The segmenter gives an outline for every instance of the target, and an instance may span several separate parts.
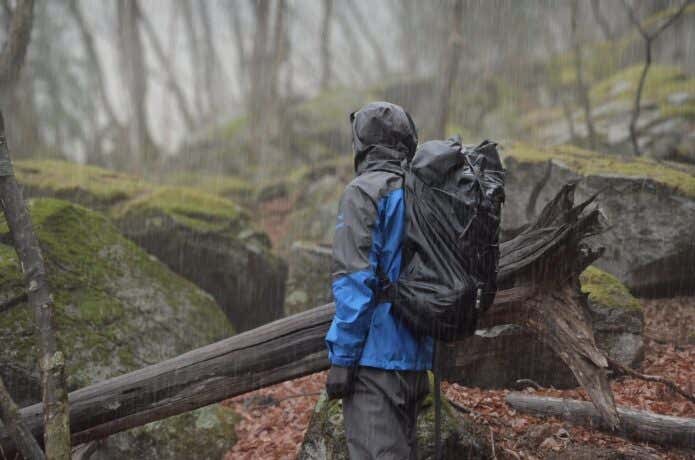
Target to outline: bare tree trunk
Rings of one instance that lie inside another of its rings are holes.
[[[207,108],[209,113],[205,115],[211,116],[214,119],[219,115],[224,98],[225,86],[219,83],[225,80],[221,73],[223,69],[219,61],[219,57],[213,39],[212,25],[208,8],[208,2],[202,1],[197,4],[200,9],[200,18],[202,26],[204,48],[204,78]]]
[[[377,64],[379,67],[382,79],[389,74],[389,65],[381,44],[372,31],[360,9],[359,5],[352,0],[349,5],[349,9],[353,16],[354,20],[362,35],[370,46],[377,60]]]
[[[658,36],[681,16],[687,6],[693,2],[693,0],[686,0],[678,10],[671,16],[657,29],[653,32],[649,33],[644,29],[633,8],[627,2],[627,0],[623,0],[623,4],[633,25],[637,28],[644,41],[645,49],[645,60],[636,92],[633,110],[629,125],[630,136],[634,155],[639,157],[642,153],[638,141],[637,123],[640,115],[642,95],[648,71],[651,65],[652,59],[651,45]]]
[[[155,30],[148,17],[143,13],[141,17],[145,33],[148,38],[156,56],[161,66],[167,74],[167,86],[174,96],[186,126],[190,131],[195,125],[195,121],[183,91],[176,78],[176,73],[172,67],[171,63],[167,57],[157,36]]]
[[[26,426],[21,417],[18,408],[12,399],[1,378],[0,379],[0,420],[2,420],[6,430],[11,437],[25,459],[30,460],[42,460],[45,458],[44,454],[30,430]]]
[[[399,28],[400,44],[399,44],[405,66],[404,71],[407,75],[411,75],[417,72],[418,66],[418,49],[412,38],[416,24],[415,20],[416,16],[416,8],[417,0],[403,0],[395,3],[401,5],[400,12]]]
[[[272,56],[272,60],[270,64],[269,80],[271,99],[271,104],[277,107],[279,101],[277,100],[279,93],[279,72],[282,65],[286,58],[286,44],[287,40],[286,27],[286,16],[287,8],[285,0],[277,0],[275,14],[273,38],[273,43],[271,52]]]
[[[263,150],[262,139],[264,137],[261,133],[267,112],[269,84],[268,45],[270,0],[258,0],[253,2],[255,21],[255,30],[252,57],[249,66],[250,85],[249,98],[247,102],[249,118],[249,157],[247,161],[251,163],[258,160],[259,153]]]
[[[595,20],[599,26],[605,39],[608,40],[613,40],[613,35],[610,26],[606,19],[603,15],[600,10],[600,0],[591,0],[591,6],[593,15]]]
[[[69,0],[68,5],[68,9],[79,29],[81,38],[91,67],[95,73],[94,77],[98,86],[99,95],[103,106],[110,123],[115,127],[119,127],[121,125],[116,114],[116,112],[109,98],[106,88],[104,73],[95,47],[93,35],[89,29],[81,9],[77,0]]]
[[[321,29],[321,45],[321,73],[320,86],[322,91],[324,91],[329,87],[331,80],[332,67],[331,56],[331,34],[332,22],[333,0],[323,0],[323,15]]]
[[[596,150],[597,144],[596,135],[591,114],[591,108],[588,90],[583,80],[583,71],[581,47],[577,32],[578,12],[579,5],[578,0],[573,0],[571,4],[571,25],[572,43],[574,54],[575,76],[575,90],[579,101],[583,108],[589,145],[592,150]]]
[[[144,166],[148,166],[153,163],[157,156],[157,152],[148,127],[148,119],[146,107],[148,90],[144,51],[139,27],[140,9],[138,0],[117,0],[119,49],[125,86],[128,92],[131,112],[130,129],[130,149],[132,158],[136,164],[130,165],[130,168]]]
[[[30,41],[33,22],[34,0],[19,0],[17,5],[13,12],[7,39],[0,56],[0,97],[6,94],[17,80],[25,59],[27,49]]]
[[[30,216],[22,196],[22,191],[14,176],[4,131],[4,121],[0,112],[0,196],[5,216],[24,275],[27,286],[29,304],[34,310],[39,333],[39,340],[41,352],[40,363],[42,378],[45,435],[44,440],[46,456],[49,460],[70,460],[70,430],[68,400],[65,379],[65,359],[56,342],[55,331],[54,304],[48,288],[46,272],[38,240],[33,231]]]
[[[229,1],[227,10],[229,15],[230,25],[235,38],[237,65],[237,71],[234,73],[238,76],[240,92],[242,95],[246,94],[248,87],[248,82],[246,70],[247,62],[248,58],[244,44],[244,32],[238,9],[238,4],[230,2]]]
[[[346,14],[339,10],[336,14],[336,20],[342,31],[345,38],[344,42],[348,44],[349,50],[349,59],[351,63],[361,63],[365,62],[362,47]],[[361,66],[361,68],[353,64],[348,66],[352,73],[354,85],[361,85],[366,81],[370,81],[372,74],[370,66]],[[346,2],[338,2],[335,6],[344,8],[348,6]],[[339,77],[340,75],[335,76]]]
[[[191,69],[194,83],[193,84],[193,100],[198,116],[204,117],[206,112],[203,101],[204,85],[201,73],[202,68],[200,51],[196,26],[194,19],[194,9],[191,5],[190,0],[180,0],[180,4],[182,8],[182,13],[184,24],[190,47]]]
[[[449,117],[449,113],[451,93],[458,71],[462,46],[462,40],[461,31],[463,15],[463,0],[455,0],[454,6],[449,17],[450,21],[448,40],[446,51],[443,55],[442,69],[444,69],[443,76],[439,84],[438,105],[435,109],[438,111],[435,126],[435,138],[444,138]]]

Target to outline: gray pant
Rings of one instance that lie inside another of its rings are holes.
[[[351,460],[386,459],[400,460],[417,458],[416,420],[420,406],[429,391],[429,379],[426,371],[392,371],[366,367],[360,367],[355,378],[353,394],[343,399],[343,411],[349,456]]]

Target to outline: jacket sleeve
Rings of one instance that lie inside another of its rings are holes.
[[[355,365],[359,361],[370,325],[376,302],[377,277],[375,272],[377,256],[373,242],[374,231],[378,218],[376,205],[366,193],[353,185],[349,185],[341,198],[335,233],[333,247],[334,270],[332,287],[336,308],[336,312],[326,337],[329,353],[329,359],[332,364],[348,367]]]

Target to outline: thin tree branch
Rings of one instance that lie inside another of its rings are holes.
[[[7,40],[0,56],[0,90],[4,90],[11,86],[17,79],[23,64],[30,39],[33,22],[34,0],[20,0],[13,12]]]
[[[0,112],[0,198],[7,223],[14,241],[14,246],[23,271],[28,293],[28,303],[34,310],[39,333],[39,339],[41,356],[39,360],[42,377],[44,415],[43,420],[45,428],[44,441],[46,457],[52,460],[70,460],[71,453],[70,442],[70,429],[67,391],[65,379],[65,359],[57,344],[55,330],[55,310],[48,286],[46,271],[38,240],[33,230],[30,216],[22,195],[22,191],[15,178],[9,153],[5,139],[4,122]]]
[[[45,458],[44,454],[33,435],[22,420],[17,406],[12,399],[1,378],[0,379],[0,418],[4,424],[5,428],[12,438],[25,459],[28,460],[42,460]]]
[[[644,40],[645,48],[645,62],[640,77],[635,97],[632,115],[629,125],[630,136],[633,152],[636,156],[640,156],[641,152],[638,141],[637,124],[640,115],[641,107],[641,99],[648,71],[651,65],[652,61],[651,45],[661,32],[674,22],[677,18],[681,16],[685,9],[694,0],[686,0],[677,11],[656,30],[651,34],[643,27],[636,14],[633,8],[628,4],[627,0],[622,0],[625,9],[632,23],[637,29]]]
[[[86,21],[77,0],[70,0],[68,3],[68,9],[78,26],[87,57],[91,63],[96,75],[100,98],[110,122],[117,127],[121,127],[121,123],[116,115],[116,112],[108,96],[105,83],[105,76],[95,46],[93,36],[87,25]]]
[[[28,295],[25,291],[24,293],[18,295],[0,304],[0,314],[11,309],[16,306],[20,305],[28,300]]]
[[[183,92],[176,79],[176,75],[163,49],[152,24],[148,17],[141,11],[140,17],[146,34],[154,52],[161,65],[165,70],[167,77],[167,85],[174,96],[187,128],[190,129],[195,126],[195,122],[187,101]]]
[[[692,394],[684,390],[673,381],[661,376],[655,375],[651,375],[640,373],[621,364],[609,357],[608,360],[609,367],[615,372],[620,375],[627,375],[644,381],[660,383],[677,393],[691,402],[695,403],[695,395]]]

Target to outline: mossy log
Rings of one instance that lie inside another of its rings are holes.
[[[516,410],[536,416],[555,416],[575,424],[591,426],[611,431],[616,434],[639,441],[691,448],[695,448],[695,419],[661,415],[646,411],[635,410],[623,407],[617,408],[621,421],[620,429],[614,432],[590,402],[550,397],[543,397],[515,392],[509,394],[506,398],[506,402]]]
[[[28,302],[34,311],[40,339],[40,363],[42,382],[43,405],[46,409],[42,420],[45,426],[44,439],[47,458],[58,460],[69,460],[71,456],[68,401],[65,377],[65,359],[57,344],[55,330],[54,304],[49,289],[44,261],[39,245],[21,189],[14,176],[8,148],[5,137],[4,120],[0,112],[0,197],[4,213],[23,272],[28,294]]]
[[[203,406],[259,388],[326,369],[328,365],[324,337],[334,313],[334,306],[330,304],[285,318],[174,358],[70,393],[71,423],[74,443],[81,443]],[[527,327],[550,345],[574,373],[579,383],[585,388],[608,425],[618,426],[618,417],[606,375],[607,364],[604,355],[596,349],[586,310],[586,300],[579,290],[578,274],[599,255],[581,242],[585,237],[601,230],[598,210],[584,212],[590,200],[575,207],[573,200],[574,185],[567,185],[546,207],[535,223],[514,239],[502,244],[499,277],[499,290],[494,304],[483,317],[482,328],[497,324],[516,323]],[[21,410],[24,420],[36,436],[40,436],[42,407],[35,405]],[[456,351],[467,347],[464,343],[451,345],[452,354],[443,353],[445,368]],[[11,440],[0,431],[0,445],[7,452],[11,447]]]

